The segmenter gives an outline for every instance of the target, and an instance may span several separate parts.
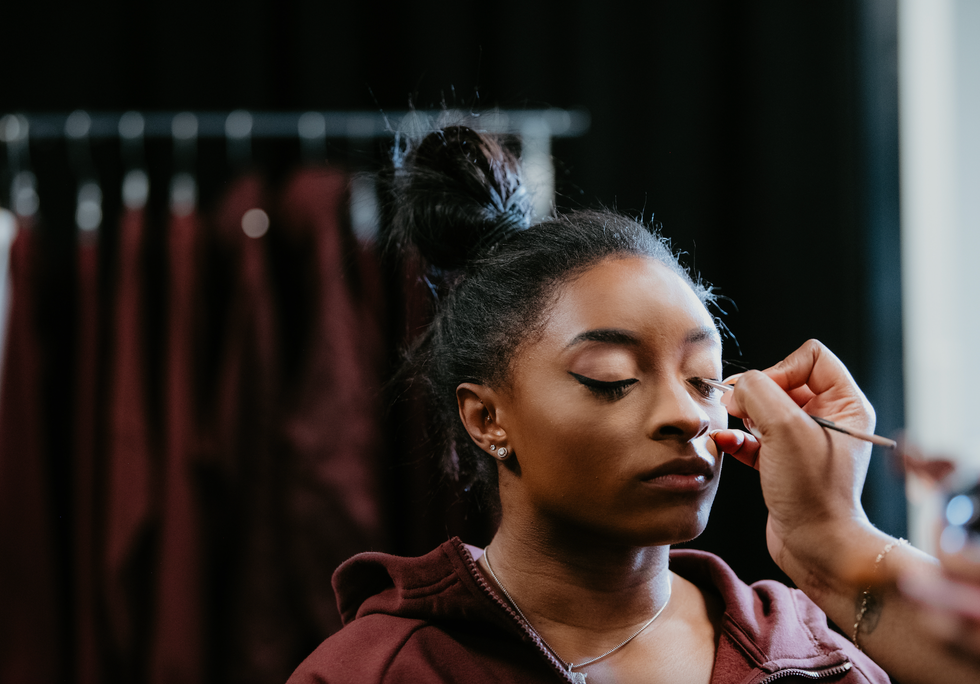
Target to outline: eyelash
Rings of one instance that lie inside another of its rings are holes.
[[[706,399],[710,399],[717,390],[706,383],[699,377],[692,377],[688,381],[700,395]]]
[[[637,378],[610,382],[601,381],[570,372],[569,374],[598,397],[604,399],[612,401],[620,399],[624,397],[632,386],[638,382]]]
[[[577,381],[597,396],[604,399],[615,400],[623,398],[632,386],[637,383],[638,379],[631,379],[609,382],[597,380],[571,372],[569,372]],[[705,399],[710,399],[717,390],[701,380],[700,376],[688,379],[689,384]]]

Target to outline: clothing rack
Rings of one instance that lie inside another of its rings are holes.
[[[225,141],[227,159],[236,167],[251,159],[253,139],[299,140],[304,160],[317,161],[326,158],[327,140],[372,140],[392,137],[397,147],[401,136],[412,136],[431,130],[434,126],[460,122],[493,133],[519,135],[526,182],[535,194],[534,216],[546,216],[552,211],[555,183],[551,154],[551,138],[577,137],[589,130],[590,116],[584,109],[491,110],[481,113],[457,111],[329,111],[275,112],[246,110],[191,112],[121,112],[19,113],[0,116],[0,147],[4,147],[9,185],[9,204],[20,215],[34,215],[40,198],[31,162],[31,142],[66,140],[69,160],[78,182],[76,220],[80,229],[89,230],[100,225],[102,196],[91,147],[93,141],[118,140],[127,172],[123,192],[127,206],[143,206],[148,192],[144,141],[172,139],[173,171],[171,186],[171,205],[188,208],[197,203],[197,142],[204,139]]]
[[[86,137],[92,139],[133,138],[222,138],[290,138],[343,138],[362,139],[390,137],[444,117],[450,120],[456,118],[479,122],[484,129],[496,133],[535,133],[553,138],[578,137],[588,131],[591,116],[584,109],[553,109],[529,110],[493,110],[480,114],[451,111],[397,111],[391,112],[347,111],[268,112],[247,110],[192,112],[86,112],[80,109],[70,113],[11,113],[0,118],[0,142],[9,143],[28,137],[33,140]]]

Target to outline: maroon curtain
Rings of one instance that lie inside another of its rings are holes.
[[[195,212],[185,216],[173,215],[167,230],[167,310],[163,370],[163,470],[160,495],[161,522],[150,647],[149,680],[153,684],[197,684],[206,680],[205,673],[207,597],[204,588],[205,567],[203,553],[201,521],[201,504],[195,482],[195,471],[201,446],[196,403],[196,388],[194,375],[200,318],[199,275],[202,271],[202,227]]]
[[[220,669],[230,682],[274,682],[288,678],[297,627],[291,616],[281,571],[282,556],[279,463],[270,446],[278,392],[276,321],[267,261],[268,236],[253,229],[268,225],[270,208],[266,188],[258,175],[248,175],[235,182],[223,198],[215,219],[211,274],[220,280],[211,284],[212,337],[217,341],[217,374],[213,400],[214,413],[210,420],[212,481],[222,483],[215,491],[227,504],[227,512],[209,515],[214,549],[223,549],[226,554],[213,556],[212,565],[216,573],[215,595],[223,598],[215,607],[220,638],[216,643]],[[250,224],[251,237],[244,232],[243,224]]]
[[[0,389],[0,550],[0,659],[0,684],[61,682],[64,676],[64,644],[60,644],[62,607],[58,605],[56,534],[54,528],[45,435],[49,427],[45,423],[42,391],[44,370],[41,339],[38,330],[36,298],[39,257],[37,238],[29,225],[22,225],[13,243],[10,256],[11,300]]]
[[[348,176],[332,169],[307,169],[296,174],[283,192],[280,205],[280,227],[305,291],[302,309],[294,313],[309,324],[293,341],[296,358],[284,383],[279,452],[286,465],[286,533],[289,545],[288,561],[299,599],[306,608],[311,624],[325,636],[340,626],[328,568],[334,568],[355,552],[383,546],[385,540],[379,467],[384,440],[381,428],[382,379],[385,363],[376,268],[350,231]]]
[[[353,554],[370,549],[422,552],[445,538],[446,494],[424,433],[425,411],[416,400],[389,414],[383,387],[403,328],[419,328],[426,318],[420,278],[411,274],[389,294],[376,252],[352,235],[347,175],[336,169],[302,169],[277,187],[249,174],[231,184],[210,215],[167,216],[158,241],[143,210],[123,211],[113,263],[101,264],[95,240],[79,239],[74,282],[45,279],[48,295],[64,295],[72,286],[77,318],[72,340],[39,334],[39,264],[60,262],[62,250],[42,260],[30,230],[20,230],[11,251],[12,302],[0,402],[0,682],[269,683],[284,681],[299,662],[340,624],[331,583],[332,570]],[[61,388],[58,372],[73,388],[71,412],[45,405],[44,391]],[[55,370],[60,357],[71,341],[72,373]],[[50,455],[56,438],[70,446],[70,461]],[[51,465],[71,471],[69,502],[52,499],[70,479]],[[393,327],[392,312],[408,305],[409,314]],[[268,232],[260,237],[253,228],[268,220]],[[60,527],[55,511],[72,515]],[[102,280],[99,271],[109,266],[113,277]]]
[[[121,219],[114,281],[111,323],[108,327],[110,358],[106,368],[108,389],[103,512],[103,537],[100,571],[102,605],[108,633],[103,649],[111,656],[105,672],[118,682],[137,682],[145,664],[139,657],[145,649],[140,642],[145,639],[149,617],[148,604],[151,544],[159,519],[158,487],[160,454],[151,443],[148,377],[150,363],[144,315],[146,308],[144,273],[145,215],[142,210],[127,210]]]
[[[259,177],[251,176],[237,182],[224,202],[217,224],[216,270],[235,286],[222,317],[223,339],[216,405],[220,410],[215,443],[221,445],[221,463],[237,513],[233,568],[228,568],[232,588],[222,620],[226,640],[222,668],[231,682],[282,682],[318,642],[340,626],[330,579],[333,569],[353,553],[380,546],[383,539],[378,467],[381,438],[378,430],[383,359],[381,280],[373,251],[362,248],[350,233],[346,174],[318,169],[301,171],[289,180],[273,206]],[[263,209],[272,220],[267,237],[246,238],[241,225],[243,214],[254,208]],[[281,268],[272,271],[268,255]]]
[[[99,274],[98,234],[93,232],[79,232],[76,259],[76,302],[74,394],[74,444],[72,465],[73,483],[73,559],[72,588],[74,599],[74,653],[75,681],[84,684],[104,682],[101,659],[98,610],[100,545],[99,512],[103,467],[100,456],[98,427],[101,423],[100,364],[100,316],[98,296]]]

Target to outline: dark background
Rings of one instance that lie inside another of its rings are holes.
[[[726,349],[731,369],[770,366],[812,336],[826,342],[852,370],[879,411],[879,432],[887,434],[901,426],[901,359],[897,198],[897,114],[894,0],[622,2],[343,2],[248,0],[231,3],[147,0],[136,4],[105,0],[61,6],[44,3],[10,3],[4,8],[0,113],[144,110],[397,110],[448,106],[466,109],[580,107],[592,113],[591,130],[581,138],[554,141],[560,208],[602,205],[660,221],[690,264],[731,301],[725,320],[739,341]],[[764,551],[764,511],[755,473],[730,462],[709,529],[695,544],[717,551],[746,579],[779,575]],[[903,491],[877,454],[866,499],[871,517],[892,534],[904,532]],[[49,201],[72,183],[61,142],[33,146],[43,210],[70,216],[70,202]],[[332,142],[327,155],[363,167],[377,166],[379,144]],[[256,147],[255,154],[281,166],[298,148]],[[109,177],[119,145],[109,140],[94,150]],[[229,176],[212,169],[213,187],[201,184],[205,205]]]

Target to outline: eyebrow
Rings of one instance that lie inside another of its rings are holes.
[[[619,329],[595,329],[583,332],[577,335],[566,345],[566,349],[573,347],[584,342],[596,342],[627,346],[640,346],[640,340],[638,336],[630,331]]]
[[[625,346],[639,346],[641,342],[640,338],[633,332],[621,329],[595,329],[583,332],[577,335],[566,345],[566,349],[570,348],[585,342],[594,342]],[[696,344],[707,341],[720,342],[720,335],[714,327],[704,326],[691,331],[685,338],[685,343]]]
[[[721,343],[721,337],[717,329],[712,326],[704,326],[690,332],[685,339],[686,343],[694,344],[706,341]]]

